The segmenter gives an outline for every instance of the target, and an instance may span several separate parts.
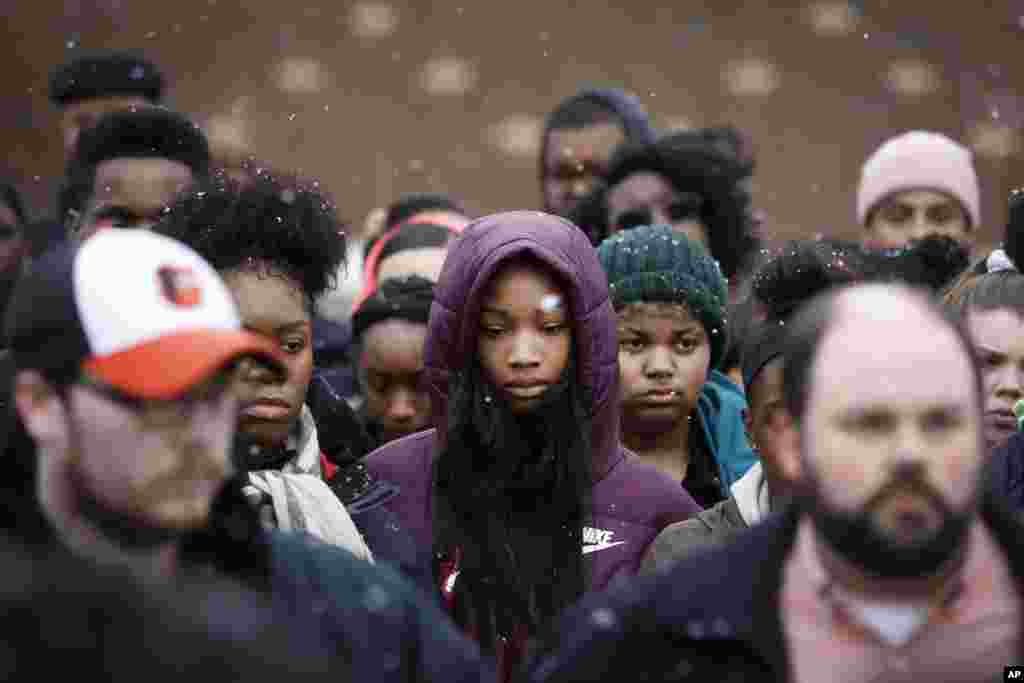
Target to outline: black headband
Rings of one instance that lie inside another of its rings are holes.
[[[784,322],[777,320],[766,320],[753,330],[743,348],[742,361],[742,372],[744,385],[748,391],[751,384],[764,367],[777,358],[782,357],[785,352],[786,332]]]

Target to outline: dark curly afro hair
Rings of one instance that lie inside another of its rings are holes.
[[[155,230],[180,241],[194,249],[220,272],[256,268],[288,277],[300,286],[311,312],[320,297],[335,286],[339,269],[344,263],[346,251],[345,238],[332,203],[321,193],[307,186],[268,178],[260,178],[252,184],[239,188],[219,183],[205,186],[181,196]]]
[[[748,150],[740,148],[738,134],[733,134],[731,129],[714,129],[703,132],[685,131],[668,135],[648,144],[627,143],[619,147],[613,156],[604,184],[580,204],[570,218],[586,232],[596,244],[609,234],[611,227],[608,223],[607,193],[613,187],[635,173],[652,172],[664,177],[676,190],[695,193],[705,200],[699,219],[707,227],[710,253],[718,261],[724,275],[731,280],[746,266],[759,246],[753,214],[750,208],[751,198],[745,183],[752,174],[753,162]]]
[[[867,280],[875,272],[875,266],[857,243],[837,240],[814,240],[810,241],[794,241],[787,244],[758,270],[752,281],[752,296],[761,308],[763,315],[769,319],[782,320],[789,318],[801,305],[830,288]]]

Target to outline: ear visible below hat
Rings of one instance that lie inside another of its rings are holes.
[[[40,453],[65,452],[68,445],[67,412],[65,404],[57,390],[36,370],[22,370],[17,372],[14,381],[14,401],[17,412],[28,433],[40,448]]]

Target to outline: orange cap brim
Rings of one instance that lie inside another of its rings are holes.
[[[283,374],[286,370],[280,353],[272,342],[258,335],[240,330],[216,330],[203,329],[178,332],[143,343],[126,350],[103,356],[93,356],[85,360],[82,368],[106,384],[134,396],[150,399],[172,399],[200,383],[231,362],[244,357],[253,357],[264,361],[274,370]]]

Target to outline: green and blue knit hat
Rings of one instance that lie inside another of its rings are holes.
[[[718,264],[701,244],[690,239],[666,225],[638,227],[616,233],[604,240],[598,248],[599,259],[607,275],[613,305],[617,311],[630,303],[657,302],[685,304],[703,324],[711,345],[710,366],[715,369],[722,359],[727,341],[726,318],[727,292],[726,283]]]

